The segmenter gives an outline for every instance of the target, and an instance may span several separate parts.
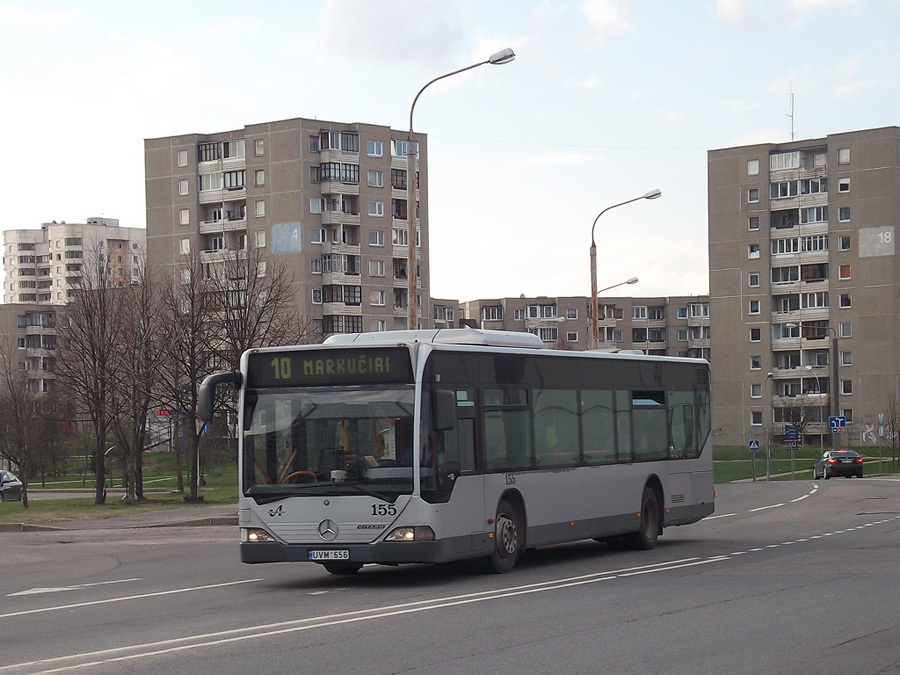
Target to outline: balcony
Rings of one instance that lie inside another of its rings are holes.
[[[335,211],[324,211],[321,213],[323,225],[338,225],[342,224],[355,225],[360,225],[360,215],[358,211],[353,212]]]
[[[200,262],[205,264],[208,263],[222,263],[227,261],[231,261],[248,258],[246,249],[213,249],[211,250],[204,250],[200,251]]]
[[[199,221],[199,232],[202,234],[214,234],[224,232],[247,230],[247,222],[246,217],[242,218],[229,219],[221,220]]]

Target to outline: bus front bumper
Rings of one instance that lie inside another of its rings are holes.
[[[483,550],[484,544],[490,541],[486,538],[477,548],[470,537],[436,541],[406,542],[379,542],[371,544],[328,545],[286,544],[279,542],[240,542],[241,562],[249,564],[280,562],[332,562],[393,564],[410,563],[436,563],[476,557],[490,553],[489,548]]]

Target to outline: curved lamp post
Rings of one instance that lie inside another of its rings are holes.
[[[493,54],[486,60],[453,71],[439,76],[429,81],[418,91],[411,105],[409,117],[409,128],[406,151],[407,157],[407,199],[408,245],[407,268],[408,290],[407,304],[408,308],[408,329],[415,330],[418,322],[417,301],[418,276],[417,269],[416,189],[417,185],[415,166],[416,162],[417,148],[413,141],[413,117],[415,105],[423,91],[434,82],[486,64],[501,65],[512,62],[515,58],[515,53],[510,47]]]
[[[661,196],[661,191],[658,189],[654,189],[641,196],[610,206],[606,208],[598,214],[593,223],[591,231],[591,245],[590,249],[591,271],[591,303],[592,325],[592,340],[591,349],[597,349],[599,340],[597,286],[597,267],[596,256],[597,252],[594,234],[597,222],[604,213],[614,208],[637,201],[644,199],[655,199]]]

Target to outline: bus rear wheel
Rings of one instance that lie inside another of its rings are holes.
[[[359,563],[331,562],[326,562],[322,564],[328,572],[334,575],[350,575],[354,574],[360,570],[363,564]]]
[[[489,571],[496,573],[508,573],[515,567],[522,544],[517,512],[506,500],[501,500],[498,505],[495,522],[494,551],[487,559]]]
[[[661,527],[661,522],[659,505],[656,493],[651,487],[645,486],[642,495],[640,517],[640,529],[636,532],[626,534],[623,538],[628,548],[635,550],[649,550],[655,547]]]

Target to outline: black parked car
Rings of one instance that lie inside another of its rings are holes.
[[[8,471],[0,470],[0,501],[12,501],[21,500],[22,492],[22,482],[15,475]]]
[[[850,450],[833,450],[824,452],[823,456],[817,460],[813,468],[813,479],[823,478],[828,479],[834,476],[857,477],[861,478],[863,474],[863,460],[859,454]]]

